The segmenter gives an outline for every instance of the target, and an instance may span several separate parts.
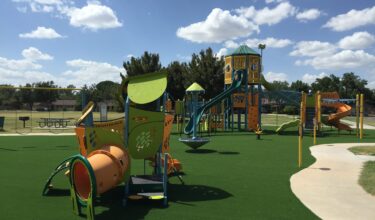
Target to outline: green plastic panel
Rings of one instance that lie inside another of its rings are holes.
[[[203,92],[205,91],[202,86],[195,82],[189,86],[186,90],[186,92]]]
[[[123,143],[124,143],[122,134],[120,132],[112,131],[107,129],[101,128],[95,128],[89,127],[85,129],[87,152],[88,156],[92,151],[99,149],[105,145],[113,145],[121,147],[123,147]]]
[[[160,112],[154,112],[146,111],[130,107],[129,112],[129,140],[128,145],[129,152],[132,158],[137,159],[143,159],[151,157],[155,155],[162,143],[163,135],[164,117],[164,113]]]
[[[167,86],[167,77],[166,73],[160,72],[162,73],[151,73],[133,77],[129,79],[128,90],[128,95],[131,101],[138,104],[145,104],[154,101],[160,97],[164,92]]]

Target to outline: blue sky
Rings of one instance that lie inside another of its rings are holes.
[[[268,46],[264,52],[264,74],[268,80],[286,80],[290,82],[298,79],[311,83],[317,77],[333,74],[340,76],[345,72],[352,71],[369,81],[369,86],[375,89],[375,2],[368,0],[309,0],[297,1],[275,0],[259,0],[179,1],[173,0],[113,1],[109,0],[95,1],[47,0],[0,0],[0,29],[0,84],[6,83],[15,85],[44,80],[53,80],[63,86],[70,84],[80,86],[106,80],[120,81],[119,72],[125,72],[121,64],[131,56],[139,56],[145,51],[160,53],[162,65],[167,65],[173,60],[188,61],[192,53],[196,53],[210,46],[220,56],[242,44],[255,48],[260,43],[264,43]]]

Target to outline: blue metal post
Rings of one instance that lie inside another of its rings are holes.
[[[196,139],[197,138],[196,134],[197,130],[196,125],[196,120],[197,116],[196,113],[198,102],[198,94],[197,94],[194,92],[192,92],[192,104],[193,112],[192,110],[193,114],[193,135],[192,139]],[[199,122],[198,123],[199,125]]]

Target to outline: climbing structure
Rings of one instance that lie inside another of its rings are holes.
[[[96,196],[101,194],[117,186],[121,183],[125,183],[125,193],[123,204],[127,204],[128,199],[155,199],[162,200],[164,205],[168,203],[167,186],[168,177],[171,173],[176,174],[182,169],[180,162],[169,154],[169,139],[174,116],[166,112],[166,98],[165,91],[167,83],[166,75],[162,73],[153,73],[130,78],[123,78],[121,96],[124,100],[125,114],[123,118],[108,121],[94,122],[92,115],[95,103],[89,102],[84,109],[81,116],[77,121],[76,135],[79,143],[79,154],[66,159],[57,166],[48,179],[43,190],[43,196],[53,189],[52,182],[53,177],[61,171],[68,169],[67,173],[70,183],[71,198],[74,212],[79,216],[82,208],[86,206],[86,215],[88,219],[95,219],[95,206]],[[152,168],[152,174],[146,173],[145,168],[142,174],[131,174],[131,160],[141,160],[148,161]]]
[[[241,71],[243,75],[243,79],[241,84],[237,90],[230,99],[225,100],[225,127],[226,129],[234,127],[234,116],[236,112],[238,117],[237,121],[239,130],[241,127],[241,114],[245,113],[245,129],[250,130],[255,130],[261,126],[261,98],[262,94],[261,79],[261,55],[245,45],[242,45],[231,53],[225,57],[225,67],[224,88],[225,90],[230,87],[235,82],[236,71]]]

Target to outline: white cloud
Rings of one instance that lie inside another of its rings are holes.
[[[289,17],[294,15],[296,11],[296,8],[288,2],[282,2],[275,7],[271,9],[267,7],[264,8],[259,10],[255,10],[253,6],[252,6],[248,8],[241,8],[236,10],[236,12],[245,17],[253,19],[256,24],[261,25],[266,24],[270,26],[276,24]]]
[[[302,80],[304,82],[310,84],[314,82],[317,78],[322,78],[326,76],[327,76],[329,75],[324,72],[323,72],[319,74],[311,74],[307,73],[303,75]]]
[[[279,3],[285,1],[287,0],[265,0],[266,5],[267,4],[274,3]]]
[[[259,27],[252,22],[241,16],[232,15],[229,11],[220,9],[215,7],[207,17],[206,20],[191,24],[185,27],[179,27],[176,33],[178,37],[194,42],[201,43],[219,43],[228,40],[235,39],[241,37],[245,37],[250,35],[254,32],[259,32]]]
[[[330,28],[331,30],[338,31],[344,31],[353,29],[362,26],[368,25],[375,24],[375,6],[371,7],[373,8],[366,8],[362,10],[355,10],[353,9],[351,10],[345,14],[341,14],[331,18],[323,27]]]
[[[320,10],[313,8],[315,9],[309,9],[304,11],[297,14],[296,17],[299,21],[306,22],[308,20],[312,20],[316,19],[322,14]]]
[[[216,57],[219,58],[226,55],[228,53],[228,49],[226,48],[222,48],[216,53]]]
[[[287,39],[278,39],[271,37],[269,37],[265,39],[256,39],[258,38],[250,39],[246,40],[244,43],[253,48],[257,48],[259,44],[266,44],[266,47],[269,48],[282,48],[291,45],[293,42],[291,40]]]
[[[0,67],[11,70],[18,70],[35,69],[39,69],[43,67],[39,64],[34,63],[33,61],[24,59],[18,60],[10,59],[2,57],[0,57]]]
[[[119,82],[121,81],[120,72],[126,74],[126,70],[121,67],[118,67],[105,62],[99,62],[81,59],[77,59],[66,61],[67,70],[59,74],[58,73],[54,74],[49,73],[42,70],[43,66],[36,61],[41,60],[51,60],[53,57],[40,51],[35,48],[31,47],[22,51],[23,59],[11,59],[0,57],[0,82],[8,84],[17,85],[41,81],[53,81],[62,86],[66,86],[70,84],[80,87],[85,84],[90,85],[101,81],[108,80]]]
[[[27,83],[43,81],[49,80],[56,81],[56,77],[49,73],[40,71],[28,70],[24,71],[20,69],[9,69],[0,67],[0,80],[3,84],[20,85],[24,85]]]
[[[71,8],[66,12],[70,20],[70,24],[73,26],[86,28],[92,30],[106,29],[113,28],[121,27],[122,23],[118,21],[118,19],[112,9],[104,5],[102,5],[98,2],[88,2],[88,4],[81,8]]]
[[[353,34],[353,35],[345,37],[338,42],[338,46],[343,49],[365,49],[370,46],[375,42],[375,37],[369,33],[367,32],[357,32]]]
[[[27,60],[33,61],[40,60],[53,60],[53,56],[49,55],[50,54],[43,53],[38,49],[34,47],[29,47],[28,49],[24,49],[22,52],[22,56]]]
[[[336,46],[332,44],[327,42],[313,41],[301,41],[294,46],[294,50],[289,54],[292,56],[308,56],[312,57],[319,56],[325,56],[330,55],[336,52],[337,51],[337,47]]]
[[[26,13],[27,11],[27,7],[16,7],[17,11],[21,12],[22,13]]]
[[[283,73],[276,73],[271,71],[267,73],[264,76],[266,80],[270,82],[275,81],[287,81],[288,77],[287,78],[287,74]]]
[[[23,3],[29,6],[31,12],[35,12],[40,13],[40,12],[49,13],[56,17],[63,18],[68,18],[71,25],[75,27],[80,27],[91,30],[95,31],[101,29],[105,29],[121,27],[122,23],[118,19],[114,11],[109,7],[101,4],[101,2],[93,0],[91,1],[87,1],[87,5],[80,8],[74,6],[75,2],[71,0],[13,0],[14,2],[19,3]],[[21,11],[27,11],[22,8]]]
[[[60,0],[35,0],[33,1],[40,4],[49,5],[60,4],[63,2]]]
[[[309,65],[316,69],[350,69],[362,67],[368,67],[375,64],[375,56],[367,53],[365,51],[361,50],[354,51],[350,50],[344,50],[329,56],[319,56],[303,61],[296,62],[297,65]]]
[[[62,36],[53,29],[51,28],[47,28],[42,26],[38,26],[36,30],[30,31],[32,32],[28,33],[19,34],[20,39],[21,38],[26,38],[43,39],[47,39],[62,38]]]
[[[239,47],[239,44],[231,40],[227,41],[224,43],[224,45],[227,49],[228,48],[233,49]]]
[[[129,54],[125,57],[127,57],[127,59],[129,59],[136,56],[132,55],[134,54]]]
[[[31,70],[41,69],[42,65],[38,64],[37,61],[40,60],[51,60],[54,58],[50,55],[42,52],[36,48],[32,47],[28,47],[30,48],[25,49],[22,51],[22,55],[25,59],[9,59],[4,57],[0,57],[0,68],[9,70],[8,72],[16,71]]]
[[[79,59],[72,60],[66,61],[67,66],[74,69],[72,70],[67,70],[61,74],[60,78],[64,79],[62,83],[66,85],[73,84],[77,86],[81,86],[85,84],[89,84],[98,83],[105,80],[110,80],[116,82],[121,82],[121,77],[119,76],[120,72],[126,72],[123,68],[118,67],[105,62],[99,62],[87,60]]]

